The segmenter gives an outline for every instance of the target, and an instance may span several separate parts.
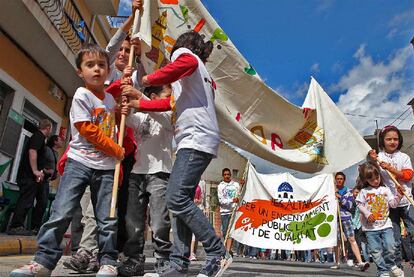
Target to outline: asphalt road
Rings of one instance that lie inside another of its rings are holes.
[[[356,277],[361,276],[372,277],[376,276],[376,271],[374,263],[366,272],[362,272],[344,265],[338,270],[329,269],[330,264],[308,263],[282,261],[266,260],[255,260],[244,258],[236,258],[229,269],[225,272],[224,276],[235,276],[239,277],[256,276],[291,276],[298,277],[307,276],[318,277],[337,276]],[[26,256],[21,255],[17,256],[10,256],[0,257],[0,276],[8,276],[9,272],[15,268],[30,261],[32,256]],[[88,277],[95,274],[78,274],[62,267],[62,260],[67,258],[67,255],[61,259],[58,266],[54,271],[52,276],[63,276],[68,277],[81,276]],[[198,261],[191,264],[189,276],[196,276],[203,263],[202,261]],[[154,262],[154,258],[147,258],[146,271],[151,271]],[[405,277],[414,277],[414,273],[411,269],[405,268]]]

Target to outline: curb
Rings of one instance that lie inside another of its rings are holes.
[[[34,254],[37,249],[36,237],[24,237],[4,235],[0,235],[0,256],[14,255],[25,254]]]

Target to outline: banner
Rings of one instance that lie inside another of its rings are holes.
[[[298,179],[287,173],[266,175],[257,173],[250,164],[247,179],[241,201],[232,221],[230,236],[241,243],[251,246],[268,249],[303,250],[319,249],[337,245],[337,203],[335,198],[334,179],[332,174],[322,174],[309,179]]]
[[[309,173],[330,173],[342,170],[364,159],[370,147],[347,120],[316,81],[312,79],[308,94],[302,108],[293,105],[265,84],[252,65],[241,55],[228,36],[218,25],[199,0],[145,0],[139,33],[142,41],[142,49],[141,60],[148,73],[167,64],[174,44],[179,35],[190,30],[196,31],[214,43],[214,49],[206,65],[217,86],[215,93],[216,108],[222,139],[242,149],[281,166]],[[259,52],[261,45],[256,45]]]

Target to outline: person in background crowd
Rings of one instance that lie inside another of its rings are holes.
[[[37,191],[36,198],[43,201],[37,201],[33,213],[32,218],[34,219],[32,223],[32,230],[34,234],[37,234],[43,221],[44,212],[45,212],[48,201],[49,195],[50,182],[56,179],[58,175],[57,169],[56,167],[58,159],[58,150],[63,147],[63,142],[62,138],[57,135],[52,135],[48,140],[46,144],[44,156],[44,168],[43,170],[45,175],[43,182],[40,184],[41,188]]]
[[[47,138],[51,133],[52,129],[52,124],[50,120],[46,119],[40,121],[38,129],[29,140],[28,144],[28,148],[25,152],[18,171],[17,181],[20,191],[19,199],[17,201],[10,227],[7,233],[10,235],[32,235],[32,231],[25,229],[24,224],[28,209],[32,207],[35,197],[37,202],[42,203],[48,200],[42,198],[46,196],[44,187],[49,184],[44,182],[45,176],[44,168],[45,158],[45,142]]]
[[[223,238],[225,240],[228,230],[232,213],[234,208],[237,204],[239,200],[238,196],[240,192],[240,183],[236,182],[231,179],[231,172],[229,168],[223,168],[222,173],[223,180],[218,186],[218,196],[220,207],[221,222]],[[232,243],[232,238],[227,238],[229,239],[225,242],[226,248],[232,255],[231,249]]]

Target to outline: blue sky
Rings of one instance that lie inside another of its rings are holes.
[[[242,54],[253,66],[268,85],[295,104],[300,106],[304,100],[310,80],[310,76],[314,76],[362,135],[373,134],[376,119],[380,128],[391,123],[402,114],[393,124],[403,129],[409,129],[414,123],[414,117],[407,104],[414,96],[414,51],[410,41],[414,35],[414,1],[410,0],[393,1],[377,0],[343,0],[258,0],[254,1],[240,0],[202,0],[203,3]],[[130,0],[121,0],[124,4]]]

